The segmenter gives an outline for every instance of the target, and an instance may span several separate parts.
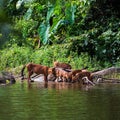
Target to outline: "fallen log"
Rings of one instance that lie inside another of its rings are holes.
[[[117,78],[118,79],[114,78],[107,78],[104,76],[110,76],[111,74],[111,76],[115,74],[119,74],[120,72],[120,68],[116,67],[111,67],[109,68],[108,68],[95,72],[92,73],[92,77],[94,80],[95,78],[98,83],[99,81],[99,80],[103,82],[107,81],[105,82],[109,81],[108,80],[112,82],[113,80],[115,83],[115,80],[117,84],[120,80]]]
[[[98,76],[96,75],[100,76],[103,76],[112,74],[116,73],[120,73],[120,68],[115,67],[112,67],[105,69],[95,72],[92,73],[92,76]]]

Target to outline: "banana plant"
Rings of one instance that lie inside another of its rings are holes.
[[[50,37],[50,36],[55,34],[60,26],[63,25],[72,25],[74,22],[75,14],[74,16],[76,8],[75,6],[75,2],[67,1],[63,0],[59,0],[53,1],[55,0],[48,0],[47,5],[45,1],[44,4],[46,4],[47,7],[48,8],[47,13],[45,20],[41,23],[39,23],[38,34],[39,32],[40,39],[41,41],[44,45],[49,43]],[[35,2],[35,0],[18,0],[16,3],[16,9],[20,9],[24,4],[24,6],[27,5],[28,10],[26,12],[23,17],[25,21],[26,20],[30,20],[32,15],[33,13],[34,15],[33,8],[34,10],[34,6],[35,5],[31,4]],[[53,23],[51,26],[50,21],[50,19],[54,16],[55,16],[53,22]],[[15,0],[10,0],[10,2],[14,1]]]
[[[58,5],[54,4],[55,5],[49,4],[46,18],[46,21],[43,21],[40,25],[38,31],[40,37],[42,42],[44,45],[49,43],[49,40],[50,36],[55,34],[59,26],[63,25],[68,24],[70,25],[74,23],[74,17],[75,9],[75,5],[71,3],[67,3],[66,8],[65,13],[61,13],[61,7],[62,7],[61,5],[58,10],[58,6],[60,5],[56,4]],[[51,27],[50,25],[50,21],[51,17],[54,17],[52,16],[56,16],[58,17],[54,18],[54,22],[53,23]]]

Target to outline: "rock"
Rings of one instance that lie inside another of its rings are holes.
[[[15,77],[11,74],[13,73],[7,72],[1,72],[0,75],[0,84],[8,84],[6,83],[14,84],[16,82]]]

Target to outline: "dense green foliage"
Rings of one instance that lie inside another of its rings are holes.
[[[0,27],[0,44],[2,40],[10,39],[6,43],[2,45],[1,49],[0,63],[1,69],[8,67],[15,67],[28,62],[33,62],[47,65],[51,66],[53,61],[56,60],[68,62],[75,68],[87,66],[91,69],[99,69],[102,67],[108,67],[114,65],[119,65],[120,53],[120,22],[120,14],[119,10],[120,6],[119,7],[120,2],[117,0],[102,0],[104,1],[98,0],[55,0],[57,1],[51,0],[47,1],[41,0],[7,0],[2,6],[0,14],[3,17],[2,24],[5,18],[9,20],[6,23],[11,23],[11,29],[8,24],[7,25],[7,31],[3,31],[3,27]],[[3,11],[5,12],[6,16],[10,16],[7,18],[2,15]],[[5,36],[10,32],[9,36]]]
[[[81,56],[77,56],[75,52],[68,54],[67,44],[63,44],[65,45],[56,45],[43,47],[42,46],[40,50],[34,50],[30,48],[24,47],[20,47],[16,46],[16,45],[11,48],[7,48],[0,52],[2,58],[0,62],[1,70],[5,68],[13,68],[20,65],[25,64],[29,62],[31,62],[45,65],[53,67],[53,61],[56,60],[64,62],[69,63],[72,65],[73,69],[77,68],[78,69],[83,68],[87,66],[89,66],[89,70],[101,69],[100,62],[95,60],[96,59],[91,59],[87,53],[85,54],[81,54]],[[94,60],[94,65],[93,63]]]

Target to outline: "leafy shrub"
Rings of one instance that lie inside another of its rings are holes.
[[[27,63],[31,62],[44,65],[51,66],[52,68],[53,64],[53,61],[57,60],[61,62],[65,62],[71,64],[73,69],[80,69],[87,66],[90,67],[87,69],[92,70],[101,68],[98,60],[97,62],[96,59],[92,60],[91,59],[87,53],[83,54],[83,53],[79,56],[76,55],[76,53],[72,52],[68,55],[67,56],[68,51],[68,47],[65,45],[58,45],[42,47],[40,50],[36,50],[34,51],[33,49],[29,49],[25,47],[19,47],[14,45],[12,48],[6,49],[0,52],[1,56],[0,57],[0,70],[2,70],[8,68],[15,68]]]
[[[31,53],[30,55],[30,50],[27,48],[15,46],[10,47],[12,48],[7,48],[0,52],[1,56],[0,57],[0,66],[1,70],[7,68],[11,67],[12,68],[16,67],[24,63],[24,65],[27,61],[28,63],[30,59],[29,60]]]

